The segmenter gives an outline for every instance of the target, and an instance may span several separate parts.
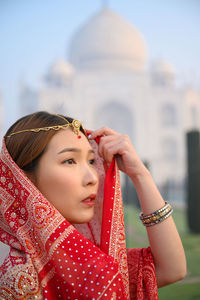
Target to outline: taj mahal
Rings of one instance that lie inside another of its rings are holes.
[[[185,131],[192,128],[200,129],[200,93],[195,89],[177,85],[174,67],[168,61],[162,60],[151,62],[148,58],[148,49],[145,39],[139,31],[122,17],[109,8],[104,7],[81,26],[72,36],[67,60],[54,61],[44,73],[44,81],[42,86],[39,90],[35,91],[28,86],[24,86],[20,94],[20,114],[24,115],[39,110],[47,110],[53,113],[60,113],[74,117],[82,121],[86,128],[96,129],[105,125],[130,136],[136,150],[142,159],[148,163],[152,174],[157,184],[162,187],[167,184],[172,184],[178,187],[184,186],[186,174],[186,166]]]

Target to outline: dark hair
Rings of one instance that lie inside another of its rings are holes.
[[[44,111],[40,111],[35,113],[22,117],[11,126],[6,133],[5,138],[5,143],[8,151],[13,159],[19,167],[27,173],[34,172],[36,168],[40,158],[44,152],[51,138],[55,135],[57,131],[53,130],[46,131],[32,132],[30,131],[16,134],[10,137],[8,137],[11,133],[27,129],[39,128],[57,125],[63,125],[67,123],[66,121],[57,115],[51,114]],[[71,123],[73,120],[73,118],[62,116],[67,119]],[[86,134],[85,133],[82,127],[80,129],[82,133]]]

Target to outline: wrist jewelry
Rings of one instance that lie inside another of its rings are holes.
[[[165,202],[165,205],[161,208],[150,214],[146,215],[145,215],[141,212],[139,217],[142,222],[144,226],[152,226],[159,223],[163,221],[171,215],[173,211],[172,207],[169,203]]]

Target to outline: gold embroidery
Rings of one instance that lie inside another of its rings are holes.
[[[46,275],[41,282],[41,286],[44,288],[47,284],[50,279],[52,279],[55,273],[55,268],[52,268]]]
[[[112,295],[112,296],[111,300],[116,300],[117,298],[116,297],[116,293],[115,291]]]
[[[26,264],[20,264],[16,266],[12,267],[11,263],[10,266],[5,276],[7,277],[3,279],[3,281],[0,290],[0,295],[5,298],[2,299],[6,299],[42,299],[42,291],[40,287],[37,273],[30,259],[28,257],[28,260]]]
[[[62,241],[67,237],[70,236],[68,235],[74,231],[74,227],[71,225],[68,227],[67,227],[64,231],[56,240],[52,245],[50,248],[49,252],[49,256],[52,257],[52,256],[55,251],[59,246]]]
[[[123,207],[122,201],[120,184],[120,180],[119,171],[116,163],[116,170],[115,174],[116,180],[115,193],[114,197],[115,197],[114,201],[113,214],[112,222],[110,239],[109,248],[109,254],[114,257],[115,261],[118,257],[118,260],[120,271],[122,278],[125,290],[125,291],[127,298],[129,294],[129,283],[128,274],[127,259],[124,229]]]
[[[110,280],[108,284],[107,283],[107,287],[106,285],[103,291],[99,297],[98,296],[97,300],[101,299],[101,298],[104,294],[111,284],[119,274],[119,270],[113,277],[112,280]]]

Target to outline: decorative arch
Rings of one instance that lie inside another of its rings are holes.
[[[177,123],[177,114],[176,109],[174,105],[170,103],[167,103],[162,106],[161,111],[162,125],[165,126],[169,127],[170,126],[175,126]]]
[[[95,115],[96,115],[95,123],[96,123],[98,127],[107,126],[119,132],[124,134],[128,134],[131,138],[135,137],[134,124],[134,117],[132,111],[127,106],[123,104],[118,101],[112,100],[104,105],[98,109]]]

